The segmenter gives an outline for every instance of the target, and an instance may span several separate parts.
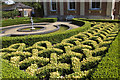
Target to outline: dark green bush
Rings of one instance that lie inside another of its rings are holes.
[[[2,18],[13,18],[19,15],[19,11],[18,10],[14,10],[12,11],[2,11]]]
[[[6,19],[2,20],[2,27],[13,25],[22,24],[30,23],[30,18],[17,18],[13,19]]]
[[[73,18],[72,21],[73,24],[80,25],[80,26],[86,24],[81,20],[80,20],[77,18]]]

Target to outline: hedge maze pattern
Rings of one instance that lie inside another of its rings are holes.
[[[116,36],[118,32],[117,27],[118,29],[118,24],[112,23],[100,23],[90,28],[88,31],[80,33],[71,37],[67,39],[65,39],[60,43],[59,43],[52,45],[50,42],[46,41],[41,41],[36,43],[31,46],[26,48],[26,46],[24,43],[20,43],[14,44],[8,47],[9,48],[4,48],[0,51],[2,51],[2,58],[5,59],[6,59],[15,66],[19,67],[20,69],[25,71],[29,74],[31,75],[35,75],[39,78],[84,78],[88,76],[92,71],[94,67],[95,66],[99,63],[102,57],[105,53]]]

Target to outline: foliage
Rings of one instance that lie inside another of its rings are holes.
[[[53,44],[54,43],[58,43],[62,41],[63,39],[68,38],[71,36],[72,36],[79,33],[80,32],[82,32],[88,30],[91,26],[92,25],[88,22],[87,21],[83,21],[84,24],[85,22],[85,25],[81,25],[81,27],[74,29],[65,31],[65,32],[58,33],[54,34],[54,33],[42,35],[32,35],[17,37],[2,37],[2,47],[7,47],[11,45],[12,44],[22,42],[26,44],[28,45],[26,46],[31,46],[32,45],[36,42],[41,41],[47,41],[45,40],[49,41]]]
[[[20,17],[22,18],[9,19],[5,20],[7,19],[3,20],[2,21],[2,27],[10,26],[11,25],[24,24],[31,23],[30,18],[28,17]],[[57,18],[33,18],[34,23],[45,22],[56,22],[57,20]]]
[[[35,9],[41,9],[41,4],[38,2],[23,2],[24,4],[32,7]]]
[[[107,19],[89,19],[83,18],[79,18],[79,20],[82,20],[94,22],[112,22],[110,23],[114,22],[118,22],[119,24],[120,20],[116,19],[115,20]]]
[[[29,66],[26,70],[27,73],[33,76],[34,76],[36,71],[37,71],[37,67],[39,67],[35,64],[31,64],[31,66]]]
[[[90,30],[95,31],[96,29],[100,29],[99,30],[98,32],[87,34],[89,33],[88,31],[82,32],[76,35],[74,35],[67,39],[65,39],[60,43],[58,43],[54,45],[52,45],[52,43],[48,41],[44,41],[34,42],[34,44],[32,44],[32,46],[27,47],[25,43],[24,46],[20,46],[24,44],[23,43],[19,44],[18,42],[19,46],[16,46],[16,44],[14,44],[7,48],[3,48],[2,50],[4,49],[8,49],[15,48],[17,52],[13,51],[14,52],[9,52],[9,50],[4,51],[1,55],[3,56],[1,57],[7,60],[12,64],[19,67],[19,69],[25,70],[26,72],[32,76],[36,75],[38,79],[39,78],[47,78],[45,79],[54,78],[88,78],[90,75],[94,70],[93,70],[98,64],[99,63],[109,47],[110,43],[107,43],[107,46],[103,46],[103,43],[107,42],[108,41],[112,42],[115,38],[116,36],[107,36],[110,34],[115,33],[117,36],[118,31],[118,26],[117,24],[109,23],[99,23],[92,27],[91,26]],[[94,35],[97,35],[104,31],[104,33],[107,29],[109,32],[110,33],[106,33],[106,35],[105,39],[103,39],[100,37]],[[110,39],[107,38],[113,38],[111,39]],[[27,49],[30,48],[31,50]],[[106,39],[109,39],[107,40],[106,42]],[[109,63],[111,63],[110,61]],[[109,29],[110,28],[112,29]],[[117,74],[118,76],[118,73]]]
[[[120,57],[119,50],[119,44],[118,46],[119,41],[118,43],[120,36],[120,32],[119,34],[110,46],[109,51],[108,49],[108,53],[106,53],[105,58],[104,56],[102,60],[98,65],[98,67],[91,77],[94,78],[120,78],[119,75],[119,73],[118,73],[120,69],[119,68],[119,61],[118,63],[119,59],[119,55]]]
[[[15,10],[11,11],[2,11],[2,18],[13,18],[19,15],[19,11]]]
[[[44,12],[42,2],[22,2],[22,3],[31,7],[34,8],[34,14],[31,16],[39,17],[37,16],[42,17],[44,16]]]
[[[19,70],[19,68],[12,65],[6,60],[3,60],[2,58],[2,71],[1,69],[2,73],[2,79],[7,78],[25,78],[23,79],[28,78],[38,78],[36,76],[32,76],[28,74],[22,70]]]

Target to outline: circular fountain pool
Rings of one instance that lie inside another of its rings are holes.
[[[38,31],[46,29],[46,28],[41,26],[37,26],[33,28],[36,28],[34,29],[33,29],[30,27],[21,28],[16,31],[20,32],[31,32]]]

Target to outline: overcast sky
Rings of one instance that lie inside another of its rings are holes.
[[[12,0],[7,0],[9,1],[5,1],[5,5],[6,4],[10,5],[16,3]]]

